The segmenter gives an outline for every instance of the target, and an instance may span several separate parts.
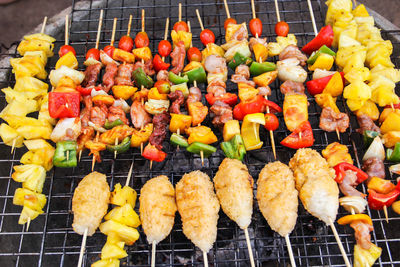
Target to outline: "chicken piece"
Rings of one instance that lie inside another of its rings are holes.
[[[99,106],[95,106],[91,109],[90,116],[90,121],[96,125],[98,126],[102,126],[105,124],[108,113],[108,107],[103,104]]]
[[[226,122],[233,119],[233,114],[232,107],[229,105],[223,102],[218,100],[210,108],[210,112],[214,114],[214,117],[212,121],[213,125],[217,127],[222,128]]]
[[[248,44],[251,51],[253,51],[253,46],[258,43],[263,45],[267,47],[267,38],[261,38],[251,37],[249,41],[249,44]]]
[[[323,221],[328,225],[336,219],[339,203],[339,190],[337,184],[334,179],[335,177],[335,171],[331,168],[329,166],[326,160],[315,150],[307,148],[303,148],[298,150],[289,163],[289,165],[294,174],[296,184],[296,188],[299,192],[299,196],[306,210],[314,216]]]
[[[81,235],[87,230],[87,235],[92,236],[99,225],[104,215],[106,214],[108,207],[110,195],[110,189],[106,179],[106,175],[96,172],[92,172],[83,178],[79,183],[76,189],[75,189],[72,201],[72,210],[74,217],[72,226],[75,232]]]
[[[183,41],[179,41],[175,47],[173,51],[170,55],[170,56],[172,59],[171,65],[174,67],[170,70],[174,73],[177,74],[182,71],[182,70],[184,66],[184,62],[186,54],[185,46]]]
[[[264,217],[272,229],[277,232],[282,236],[286,236],[292,232],[295,226],[298,214],[297,215],[298,205],[298,193],[295,187],[295,180],[292,172],[288,166],[278,161],[272,163],[268,163],[261,171],[257,183],[257,195],[256,195],[259,207]]]
[[[288,93],[304,94],[305,88],[303,83],[287,80],[281,84],[280,89],[281,93],[284,95]]]
[[[245,229],[250,226],[253,208],[253,186],[254,182],[253,179],[249,173],[247,167],[240,160],[225,158],[221,164],[214,178],[214,183],[217,197],[218,197],[222,209],[229,218],[237,223],[241,229]]]
[[[371,246],[372,242],[371,241],[371,237],[370,232],[373,231],[373,226],[372,226],[361,221],[355,221],[350,224],[350,226],[354,229],[355,233],[355,236],[357,244],[361,246],[363,249],[367,249],[368,250]]]
[[[131,106],[130,115],[131,115],[131,119],[133,124],[136,129],[140,129],[144,127],[144,126],[152,121],[152,119],[149,114],[148,114],[144,108],[144,104],[143,106],[139,101],[134,101]]]
[[[100,150],[101,151],[102,151],[106,149],[106,144],[101,142],[90,140],[84,144],[86,148],[90,150],[89,156],[92,155],[93,155],[95,161],[99,163],[101,162]]]
[[[248,66],[243,64],[240,65],[235,68],[235,74],[231,76],[231,81],[235,83],[245,83],[249,85],[250,86],[255,87],[255,82],[250,80],[249,81],[250,75],[250,71]]]
[[[192,115],[192,126],[196,126],[202,123],[206,117],[208,113],[208,107],[204,105],[200,102],[194,102],[192,103],[188,103],[188,112],[191,117]]]
[[[140,204],[139,210],[140,214],[140,218],[144,232],[146,234],[148,243],[152,244],[154,242],[157,244],[168,236],[171,231],[174,224],[175,214],[177,210],[175,199],[175,190],[167,176],[161,175],[147,181],[142,188],[139,200]]]
[[[360,125],[360,128],[356,130],[358,133],[363,134],[365,130],[375,131],[379,133],[381,132],[380,129],[374,122],[371,118],[364,114],[359,115],[361,116],[357,116],[357,120],[359,125]]]
[[[105,74],[104,72],[103,79],[104,91],[108,93],[114,84],[114,80],[117,74],[118,70],[118,66],[114,63],[111,63],[106,65]]]
[[[101,69],[101,65],[100,63],[96,63],[98,64],[89,65],[86,69],[84,73],[85,77],[84,81],[82,82],[82,86],[85,87],[95,86]]]
[[[231,40],[234,40],[241,41],[245,39],[247,39],[248,35],[247,28],[246,29],[245,25],[241,24],[240,28],[232,35]]]
[[[365,194],[362,193],[355,189],[355,187],[359,184],[355,181],[357,181],[357,173],[351,170],[347,170],[346,172],[345,170],[345,175],[343,180],[342,183],[339,184],[340,191],[346,196],[352,196],[365,197]]]
[[[121,106],[110,106],[108,110],[108,114],[107,119],[109,122],[112,122],[119,119],[125,124],[127,125],[129,124],[129,120],[126,117],[126,115],[124,111]]]
[[[85,145],[86,142],[93,139],[94,135],[94,130],[92,127],[86,126],[82,128],[81,133],[77,140],[77,151],[78,153],[84,149]]]
[[[133,84],[132,79],[131,81],[132,76],[133,68],[134,70],[134,65],[132,64],[125,64],[125,63],[118,66],[117,78],[116,76],[115,80],[115,84],[118,85],[123,85],[132,86]]]
[[[258,94],[264,96],[270,96],[271,94],[271,90],[269,86],[265,86],[267,87],[260,87],[256,88],[260,91],[259,92]]]
[[[300,62],[301,67],[306,65],[307,57],[307,56],[302,53],[297,46],[293,45],[288,45],[280,52],[279,56],[279,60],[281,61],[285,59],[292,58],[297,58]]]
[[[93,109],[93,104],[92,99],[90,95],[83,97],[83,100],[85,107],[81,112],[80,116],[81,120],[81,124],[83,128],[84,127],[88,126],[88,122],[90,121],[91,111],[92,107]]]
[[[208,73],[216,74],[223,73],[228,70],[227,69],[226,62],[225,58],[222,57],[218,55],[213,55],[215,54],[211,55],[206,58],[204,63],[205,69]]]
[[[217,231],[218,214],[220,207],[218,200],[214,192],[213,184],[208,175],[200,171],[194,171],[184,175],[180,181],[176,185],[176,199],[177,207],[181,217],[183,232],[188,239],[189,239],[204,252],[208,252],[216,241]]]
[[[384,164],[382,160],[376,157],[374,158],[370,158],[364,161],[362,166],[362,170],[363,170],[367,173],[369,178],[374,177],[378,177],[384,179],[385,179],[385,168]]]
[[[124,124],[123,125],[119,125],[112,128],[113,129],[108,130],[100,135],[100,142],[111,145],[115,144],[115,140],[118,139],[118,142],[122,142],[122,140],[128,136],[132,135],[134,131],[134,129]]]
[[[331,107],[326,107],[322,109],[319,126],[322,130],[329,132],[339,131],[341,133],[347,132],[346,131],[349,126],[349,117],[347,114],[343,113],[335,113]]]
[[[200,102],[202,97],[200,89],[198,87],[194,87],[194,86],[189,89],[189,95],[186,101],[187,104],[196,102]]]
[[[169,78],[168,71],[166,70],[161,70],[157,73],[156,77],[157,81],[169,81],[169,80],[168,76]]]

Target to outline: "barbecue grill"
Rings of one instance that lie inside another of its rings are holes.
[[[78,261],[82,236],[75,233],[72,229],[71,201],[74,190],[81,178],[91,172],[91,157],[84,153],[76,168],[66,169],[54,168],[49,172],[43,190],[47,197],[46,211],[32,222],[28,231],[17,223],[21,208],[12,204],[13,193],[20,185],[11,179],[12,169],[27,150],[21,147],[10,154],[10,148],[0,143],[0,266],[74,266]],[[100,42],[100,48],[109,44],[114,16],[118,18],[116,39],[125,34],[129,16],[133,14],[132,33],[140,32],[140,13],[143,7],[146,11],[146,30],[149,36],[152,52],[156,51],[158,42],[163,38],[166,16],[174,23],[178,20],[178,0],[111,0],[78,2],[73,0],[70,31],[70,44],[75,48],[81,69],[86,51],[94,46],[100,9],[104,9],[104,19]],[[202,168],[200,157],[176,148],[165,142],[165,150],[169,154],[163,163],[154,163],[152,169],[149,168],[149,161],[140,156],[140,150],[132,149],[114,158],[111,152],[103,152],[103,162],[95,165],[95,170],[106,174],[111,188],[117,183],[124,184],[132,161],[133,173],[130,185],[139,193],[142,186],[149,178],[164,174],[175,184],[184,173],[198,169],[213,177],[224,157],[220,149],[204,162]],[[344,266],[344,262],[332,232],[325,224],[307,213],[300,203],[297,224],[290,238],[297,266]],[[256,266],[285,266],[290,263],[284,238],[272,231],[258,209],[255,201],[253,216],[249,230]],[[209,264],[215,266],[250,266],[244,232],[221,211],[219,220],[217,241],[208,255]],[[170,235],[157,246],[156,265],[161,266],[201,266],[203,261],[201,252],[183,235],[179,213]],[[400,231],[400,217],[389,209],[389,224],[386,224],[383,211],[375,211],[368,208],[366,213],[371,216],[375,230],[372,234],[372,241],[384,250],[376,264],[381,266],[394,266],[400,263]],[[204,25],[215,33],[217,45],[224,42],[223,23],[226,17],[222,0],[208,0],[196,1],[182,0],[182,18],[191,22],[194,46],[203,47],[199,39],[200,27],[194,10],[199,9]],[[314,37],[307,1],[296,0],[278,0],[281,19],[289,23],[291,33],[296,35],[300,48]],[[340,142],[346,145],[358,166],[365,151],[361,138],[355,131],[357,124],[355,117],[347,108],[343,97],[338,97],[338,108],[350,115],[351,125],[347,132],[342,134]],[[261,129],[261,139],[265,142],[261,149],[247,152],[244,161],[255,180],[266,163],[274,160],[269,135]],[[127,247],[128,257],[121,260],[121,266],[149,266],[151,257],[151,246],[147,242],[144,233],[140,230],[141,237],[133,246]],[[332,142],[337,141],[336,134],[324,132],[318,127],[321,110],[313,98],[309,97],[309,118],[315,138],[314,148],[320,151]],[[277,21],[273,0],[256,0],[255,5],[257,16],[263,21],[263,35],[272,41],[275,37],[274,26]],[[87,266],[99,259],[101,250],[107,237],[98,231],[94,236],[88,237],[83,265]],[[287,163],[296,151],[281,146],[279,142],[288,134],[280,113],[279,118],[281,126],[274,132],[278,160]],[[240,22],[251,20],[251,1],[229,1],[230,14]],[[394,46],[392,59],[396,67],[400,69],[400,30],[382,30],[382,38],[391,40]],[[355,240],[353,231],[350,227],[336,226],[348,256],[351,261]],[[323,1],[313,0],[312,4],[318,29],[323,27],[326,9]],[[270,100],[282,105],[283,97],[279,90],[280,81],[276,81],[271,85],[272,93]],[[14,77],[9,68],[0,69],[7,72],[6,79],[0,81],[2,87],[15,85]],[[64,44],[63,33],[60,28],[54,51]],[[15,45],[2,55],[18,57]],[[47,65],[48,71],[54,68],[58,56],[56,54]],[[237,92],[237,86],[228,80],[227,91]],[[0,101],[2,110],[6,104],[3,94]],[[341,207],[338,218],[348,213]],[[215,129],[218,139],[223,140],[220,131]],[[210,119],[206,119],[204,124],[212,127]],[[202,92],[206,91],[205,85],[199,85]],[[386,176],[394,182],[396,177]],[[366,192],[364,184],[362,190]]]

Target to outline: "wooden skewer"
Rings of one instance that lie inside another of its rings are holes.
[[[112,32],[110,43],[111,46],[114,46],[115,39],[115,35],[117,22],[117,18],[114,18]]]
[[[125,35],[130,36],[131,27],[132,19],[132,15],[130,15],[129,18],[128,25],[127,34]]]
[[[385,217],[387,223],[389,223],[388,216],[387,206],[384,206],[383,209]]]
[[[95,47],[97,50],[99,46],[100,36],[102,26],[103,16],[104,12],[103,9],[101,9],[100,14],[98,27],[96,39],[96,43]]]
[[[191,24],[189,19],[187,22],[187,23],[189,31],[190,34],[191,31]],[[192,40],[190,43],[190,49],[192,46]]]
[[[69,17],[68,13],[65,17],[65,45],[68,45],[69,41]]]
[[[167,17],[165,25],[164,39],[162,40],[167,40],[168,36],[169,26],[169,17]],[[164,55],[162,58],[162,61],[166,60],[165,59]]]
[[[143,32],[145,32],[145,11],[143,8],[142,11],[141,16],[142,14],[141,21],[142,26],[141,24],[142,27],[141,28],[142,33]]]
[[[201,149],[200,153],[201,161],[202,166],[204,166],[204,153]]]
[[[70,153],[68,149],[66,152],[66,160],[68,161],[69,160],[69,156],[71,155],[69,155]]]
[[[252,15],[253,19],[257,18],[256,17],[255,7],[254,0],[251,0]]]
[[[28,232],[29,230],[30,225],[31,221],[30,217],[28,217],[26,229],[25,231]]]
[[[134,162],[132,161],[127,177],[126,183],[125,186],[129,186],[130,181],[133,169]]]
[[[117,146],[119,142],[118,137],[115,139],[115,146]],[[114,152],[114,159],[116,159],[117,153],[116,149]]]
[[[341,241],[334,224],[333,223],[331,219],[329,219],[329,226],[331,227],[332,231],[334,234],[335,238],[340,250],[346,266],[349,267],[351,266],[348,258]]]
[[[288,233],[286,236],[285,234],[285,239],[287,247],[290,260],[291,264],[292,267],[296,267],[296,265],[292,249],[291,244]]]
[[[183,4],[179,3],[178,8],[178,22],[180,22],[182,18],[182,5]]]
[[[277,19],[278,23],[279,22],[281,21],[280,16],[278,2],[278,0],[275,0],[275,7]]]
[[[204,267],[208,267],[208,259],[207,254],[204,250],[203,253],[203,255]]]
[[[230,15],[228,4],[227,5],[227,0],[224,0],[224,4],[227,17],[228,18],[232,17]]]
[[[46,26],[48,17],[46,16],[45,15],[42,25],[41,32],[39,32],[43,34]]]
[[[93,155],[92,164],[92,172],[93,172],[96,160],[95,155]],[[96,135],[95,142],[98,142],[99,136],[99,132],[97,132]]]
[[[81,245],[79,258],[78,263],[78,265],[76,266],[81,267],[82,265],[83,260],[83,256],[85,249],[86,243],[88,231],[88,228],[86,228],[83,236]]]
[[[203,24],[201,18],[200,14],[198,9],[196,9],[196,12],[199,23],[202,31],[204,30]]]
[[[251,267],[255,267],[254,259],[253,254],[253,253],[250,241],[248,230],[248,228],[245,228],[244,231],[247,245],[249,254],[250,261]]]
[[[80,162],[83,150],[83,149],[79,151],[78,160],[78,162]]]
[[[341,137],[340,139],[340,133],[338,128],[335,129],[338,140],[340,141]]]
[[[152,245],[152,250],[151,263],[151,267],[155,267],[155,263],[156,247],[156,242],[157,241],[153,240]]]
[[[16,143],[16,139],[17,138],[13,139],[13,141],[11,149],[11,154],[13,154],[15,147]]]
[[[153,161],[152,159],[150,162],[149,169],[151,170],[152,169]]]

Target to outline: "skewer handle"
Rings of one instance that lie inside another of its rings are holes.
[[[342,243],[335,227],[331,219],[329,219],[329,226],[331,227],[332,231],[334,234],[335,238],[340,250],[346,266],[349,267],[351,266],[349,260],[345,251]]]
[[[144,31],[145,33],[145,11],[146,10],[142,9],[142,19],[141,17],[142,29],[141,27],[143,33]]]
[[[111,47],[112,46],[114,45],[115,37],[116,28],[117,22],[117,18],[114,18],[112,32],[110,43]]]
[[[178,22],[180,22],[182,18],[182,5],[183,4],[179,3],[178,8]]]
[[[279,22],[281,21],[280,16],[278,2],[278,0],[275,0],[275,7],[277,19],[278,23]]]
[[[252,15],[253,19],[257,18],[256,17],[255,7],[254,0],[251,0]]]
[[[311,2],[311,0],[307,0],[308,5],[310,13],[310,15],[312,22],[314,33],[316,37],[318,35],[318,31],[316,25],[314,14]]]
[[[285,235],[285,239],[287,247],[290,260],[291,264],[292,267],[296,267],[296,265],[292,249],[291,244],[289,237],[289,235]]]
[[[156,241],[153,241],[152,244],[152,248],[151,263],[151,267],[155,267],[155,263],[156,249]]]
[[[130,15],[129,18],[128,25],[127,34],[125,35],[130,36],[131,27],[132,21],[132,15]]]
[[[232,17],[230,15],[230,13],[229,8],[227,2],[227,0],[224,0],[224,4],[227,17],[228,18]]]
[[[164,40],[167,40],[168,36],[169,26],[169,17],[167,17],[166,20],[165,29],[164,36]]]
[[[68,45],[69,41],[69,16],[70,15],[66,14],[65,19],[65,45]]]
[[[200,26],[202,31],[204,30],[204,28],[201,18],[200,14],[198,9],[196,9],[196,12]]]
[[[95,47],[97,50],[99,46],[100,36],[102,25],[103,17],[103,13],[104,13],[103,9],[101,9],[100,14],[98,27],[97,31],[96,42]]]
[[[203,257],[204,263],[204,267],[208,267],[208,259],[207,254],[204,250],[203,252]]]
[[[78,265],[76,266],[80,267],[82,266],[83,256],[85,249],[87,237],[88,232],[88,228],[86,228],[83,236],[81,245],[79,258]]]
[[[387,206],[384,206],[383,209],[385,217],[386,222],[389,223],[388,215]]]
[[[41,33],[45,33],[44,32],[46,25],[48,17],[46,16],[45,16],[42,24]]]
[[[125,186],[129,186],[130,181],[133,169],[134,162],[132,161],[127,177],[126,183]]]
[[[249,254],[250,261],[251,267],[255,267],[254,259],[253,254],[253,253],[250,240],[248,230],[248,228],[245,228],[244,231],[247,245]]]

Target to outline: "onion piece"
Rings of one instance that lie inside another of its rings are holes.
[[[389,167],[389,171],[396,174],[400,175],[400,164],[395,164],[397,165],[393,165]]]
[[[369,203],[363,198],[358,196],[347,196],[339,199],[339,201],[340,205],[344,207],[346,211],[350,212],[350,214],[353,210],[354,212],[359,214],[364,212],[367,204]]]
[[[122,108],[125,113],[129,113],[130,111],[130,107],[125,100],[124,100],[120,98],[120,99],[115,100],[115,101],[113,105],[114,106],[116,107],[119,106]]]
[[[103,133],[107,131],[106,129],[93,123],[94,122],[89,121],[88,124],[89,126],[93,127],[95,131],[97,131],[101,133]]]
[[[317,79],[326,77],[332,75],[336,73],[336,71],[331,71],[320,69],[317,68],[313,73],[312,79],[314,80]]]
[[[364,161],[368,159],[373,158],[375,157],[380,159],[383,161],[385,158],[385,150],[382,142],[379,136],[376,136],[373,141],[364,155],[363,160]]]
[[[91,91],[91,97],[93,98],[94,96],[101,95],[109,95],[103,90],[96,90],[94,87]]]

